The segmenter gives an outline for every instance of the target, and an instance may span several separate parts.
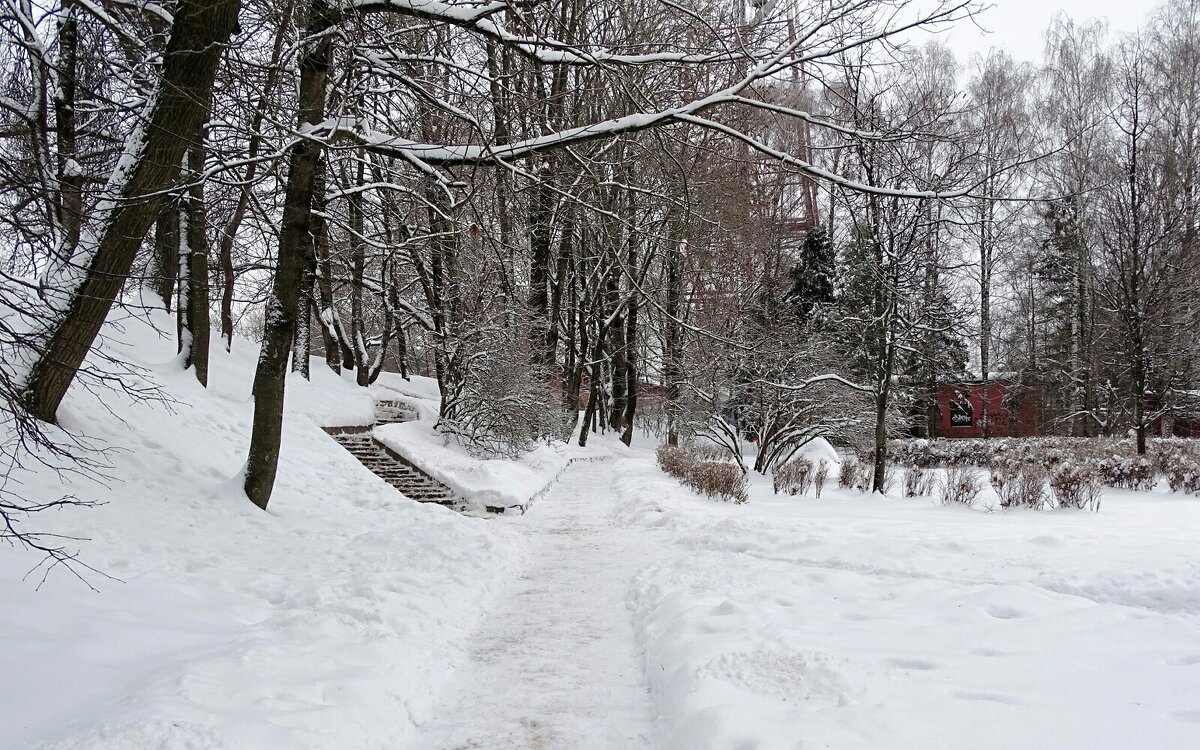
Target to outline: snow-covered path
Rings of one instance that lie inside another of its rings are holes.
[[[613,526],[612,465],[583,462],[571,468],[562,482],[519,521],[528,532],[528,564],[467,644],[470,661],[460,666],[434,712],[435,720],[422,727],[412,747],[463,750],[467,748],[584,750],[633,749],[652,747],[653,711],[634,634],[628,603],[631,577],[653,557],[652,532]]]

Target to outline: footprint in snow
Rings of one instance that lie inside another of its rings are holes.
[[[712,614],[721,616],[737,614],[741,613],[743,611],[740,607],[730,600],[727,599],[719,605],[713,608]]]
[[[925,671],[938,669],[939,665],[931,661],[916,659],[894,658],[888,660],[887,663],[900,669],[909,670]]]
[[[1019,619],[1027,616],[1027,613],[1014,607],[996,604],[992,604],[986,608],[986,612],[991,616],[998,619]]]
[[[1046,547],[1061,547],[1063,543],[1062,540],[1057,537],[1045,535],[1034,537],[1029,540],[1030,543]]]
[[[1006,705],[1016,705],[1016,701],[1011,697],[1000,694],[984,692],[970,691],[953,691],[952,696],[963,700],[974,701],[991,702]]]

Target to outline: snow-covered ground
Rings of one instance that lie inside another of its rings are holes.
[[[480,519],[409,501],[368,473],[318,427],[370,421],[374,399],[405,398],[428,414],[432,385],[388,376],[367,392],[315,365],[313,383],[291,380],[279,485],[266,515],[240,496],[237,483],[250,428],[249,378],[256,352],[244,342],[214,361],[211,389],[201,390],[172,362],[173,344],[133,320],[107,344],[143,365],[175,404],[136,404],[72,392],[63,422],[114,450],[102,484],[37,472],[13,474],[30,496],[53,497],[68,491],[108,503],[36,519],[44,529],[87,536],[83,560],[121,581],[93,578],[95,593],[62,572],[22,580],[34,557],[0,548],[0,748],[359,748],[618,749],[917,748],[1192,749],[1200,740],[1200,500],[1164,493],[1107,492],[1101,512],[990,512],[826,489],[824,499],[772,496],[768,481],[756,476],[749,505],[733,506],[700,498],[657,470],[646,438],[627,451],[608,436],[593,437],[590,448],[546,447],[519,461],[480,462],[428,432],[428,422],[384,427],[380,435],[448,483],[486,498],[539,498],[525,514]],[[607,460],[567,464],[580,455]]]
[[[38,589],[41,570],[25,576],[38,557],[0,546],[0,748],[396,748],[429,716],[433,696],[466,654],[460,643],[489,609],[495,590],[511,578],[525,552],[519,530],[409,501],[364,468],[322,431],[319,426],[370,423],[376,399],[393,398],[397,387],[428,395],[429,386],[386,375],[369,393],[314,362],[312,383],[291,378],[278,482],[267,514],[252,506],[239,491],[251,420],[250,384],[258,349],[247,341],[236,341],[233,355],[214,353],[209,389],[203,389],[175,363],[173,335],[159,335],[144,320],[130,319],[106,329],[106,349],[146,368],[136,383],[157,385],[168,402],[134,403],[119,394],[72,390],[61,412],[61,423],[109,451],[101,481],[58,476],[44,469],[12,472],[6,479],[28,497],[51,499],[69,493],[106,504],[31,517],[27,527],[85,537],[81,561],[114,578],[88,575],[95,592],[59,569]],[[159,315],[158,328],[171,332],[172,319]]]
[[[677,492],[647,459],[626,462],[616,482],[618,517],[623,525],[659,529],[673,550],[639,573],[633,587],[634,616],[659,714],[660,746],[675,748],[1055,748],[1200,748],[1200,501],[1182,496],[1109,492],[1102,512],[987,512],[827,489],[823,499],[772,496],[766,482],[757,482],[746,507],[713,505]]]

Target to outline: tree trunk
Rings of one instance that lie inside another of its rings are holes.
[[[310,234],[317,264],[316,279],[319,302],[317,310],[325,358],[327,366],[336,373],[340,374],[342,370],[339,338],[336,333],[337,315],[333,300],[332,265],[328,227],[323,215],[326,209],[325,174],[327,167],[325,161],[321,159],[318,163],[314,180],[312,205],[315,212],[310,217]]]
[[[570,416],[573,424],[579,419],[579,406],[582,384],[582,361],[586,359],[587,339],[583,308],[582,295],[579,287],[582,282],[572,266],[569,290],[569,309],[564,347],[565,353],[563,375],[563,408]]]
[[[311,380],[310,358],[312,351],[312,333],[311,329],[312,307],[311,298],[306,290],[307,278],[307,273],[302,271],[296,322],[291,355],[291,370],[307,380]]]
[[[299,374],[307,380],[311,380],[310,359],[312,347],[312,319],[315,306],[314,293],[317,268],[314,239],[311,231],[305,234],[303,241],[303,251],[304,261],[300,284],[296,329],[291,356],[291,371]]]
[[[430,306],[433,313],[435,333],[435,370],[439,384],[440,398],[439,416],[445,417],[447,408],[461,387],[463,373],[456,357],[450,351],[454,337],[459,330],[462,312],[459,308],[459,271],[457,237],[454,221],[448,217],[452,209],[439,187],[430,182],[426,187],[426,198],[429,224],[432,237],[429,270],[429,284]]]
[[[628,378],[626,354],[626,320],[623,314],[614,311],[609,329],[610,347],[612,358],[611,377],[612,408],[609,415],[608,423],[611,428],[618,431],[624,431],[627,408],[627,386]],[[621,310],[621,302],[619,294],[620,273],[613,273],[608,290],[608,310]]]
[[[550,223],[553,213],[551,202],[553,197],[545,180],[549,179],[549,164],[544,164],[542,169],[538,171],[538,183],[534,186],[530,209],[530,249],[531,253],[529,282],[530,286],[530,309],[534,322],[534,343],[535,360],[542,365],[552,366],[554,362],[554,353],[548,350],[549,329],[557,323],[549,318],[549,289],[551,250],[551,230]]]
[[[874,459],[873,467],[872,490],[884,494],[886,486],[887,454],[887,431],[886,420],[888,403],[887,394],[882,390],[876,393],[875,402]]]
[[[405,331],[403,325],[397,325],[396,330],[396,357],[400,374],[403,379],[410,380],[407,369],[407,343]]]
[[[254,382],[254,418],[244,488],[247,495],[254,504],[265,510],[272,492],[279,458],[288,354],[292,343],[304,257],[303,245],[309,232],[314,188],[323,146],[316,142],[302,138],[290,147],[288,176],[277,262],[259,359]],[[325,0],[313,0],[306,26],[306,47],[300,61],[298,123],[301,127],[320,122],[324,116],[326,90],[332,59],[332,36],[325,33],[332,24],[330,7]]]
[[[580,447],[586,447],[589,429],[594,430],[601,395],[600,384],[603,379],[602,369],[603,343],[605,336],[605,332],[602,321],[601,326],[597,333],[592,354],[592,364],[590,372],[589,401],[580,431],[578,442]]]
[[[63,0],[58,37],[58,89],[54,98],[55,126],[57,143],[58,221],[64,233],[64,246],[60,249],[62,259],[72,257],[79,243],[83,208],[82,195],[84,175],[78,162],[76,105],[78,45],[78,11],[75,0]]]
[[[197,142],[188,149],[188,184],[180,212],[180,297],[178,315],[180,323],[179,345],[185,369],[192,367],[200,384],[207,386],[209,359],[210,327],[207,228],[207,218],[202,177],[204,166],[203,135],[197,135]]]
[[[554,278],[551,285],[550,306],[545,334],[545,348],[548,364],[557,366],[557,357],[560,329],[559,321],[562,317],[563,299],[567,292],[568,274],[574,252],[574,228],[573,215],[569,215],[564,222],[561,240],[559,244]]]
[[[240,0],[181,0],[175,8],[173,25],[163,60],[161,79],[143,130],[136,131],[129,143],[137,155],[98,232],[99,241],[89,254],[74,261],[86,268],[82,282],[71,289],[62,317],[49,336],[30,373],[23,401],[31,416],[53,423],[59,406],[97,336],[129,272],[137,252],[162,203],[163,193],[178,177],[179,167],[189,142],[202,125],[211,99],[213,82],[222,53],[237,23]]]
[[[627,445],[631,445],[638,398],[638,384],[637,337],[639,309],[636,296],[630,302],[627,324],[626,347],[627,351],[625,359],[627,379],[626,386],[626,412],[624,418],[624,431],[621,436],[621,440]],[[631,250],[631,271],[636,268],[636,250]]]
[[[369,354],[366,348],[363,302],[365,264],[365,242],[364,237],[365,223],[362,187],[364,180],[363,164],[359,160],[354,183],[346,186],[352,189],[347,198],[351,276],[351,320],[350,341],[357,384],[364,387],[370,384]]]
[[[164,203],[155,224],[155,232],[151,278],[151,289],[163,302],[165,310],[169,313],[173,310],[173,299],[175,295],[176,278],[179,271],[179,206],[176,197],[169,197]]]
[[[990,347],[992,332],[990,301],[993,258],[992,247],[990,236],[993,213],[992,205],[993,201],[987,200],[981,209],[980,248],[980,354],[982,389],[981,422],[983,438],[991,437],[990,390]]]
[[[676,240],[673,232],[668,238],[669,245],[666,252],[667,290],[665,309],[664,376],[666,393],[667,443],[675,447],[679,441],[679,418],[682,377],[682,268],[684,240]]]

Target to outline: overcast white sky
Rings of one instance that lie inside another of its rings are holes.
[[[979,16],[978,23],[991,33],[986,33],[964,23],[950,32],[941,35],[964,62],[971,53],[994,47],[1007,49],[1015,58],[1033,61],[1040,59],[1043,46],[1043,33],[1055,12],[1064,11],[1076,20],[1102,17],[1107,19],[1111,34],[1136,30],[1159,3],[1155,0],[992,0],[990,8]]]

